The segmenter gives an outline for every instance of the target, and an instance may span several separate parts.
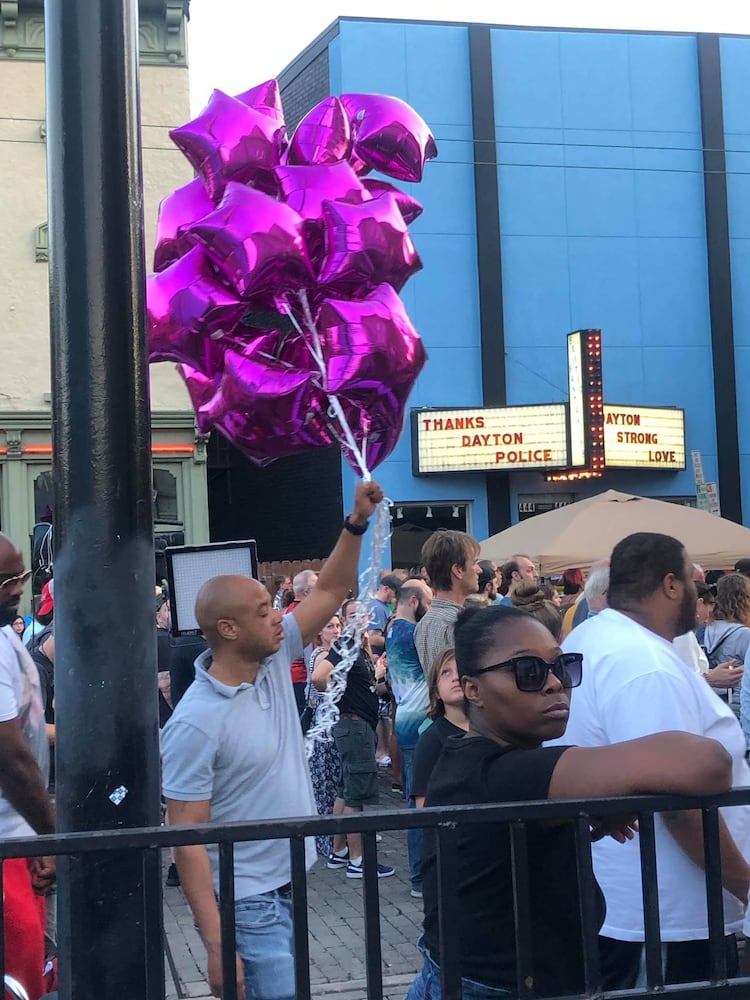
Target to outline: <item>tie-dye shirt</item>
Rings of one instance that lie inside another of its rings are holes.
[[[428,687],[414,642],[415,623],[402,619],[394,619],[386,635],[386,648],[388,668],[388,677],[397,706],[396,719],[396,736],[401,749],[412,749],[416,746],[419,728],[426,717],[429,702]]]

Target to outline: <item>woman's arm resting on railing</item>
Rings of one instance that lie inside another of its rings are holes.
[[[554,770],[549,790],[549,798],[587,798],[659,793],[686,795],[710,795],[723,793],[731,787],[732,759],[718,741],[684,732],[664,732],[602,747],[572,747],[561,756]]]

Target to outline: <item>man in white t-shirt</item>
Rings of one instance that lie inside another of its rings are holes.
[[[562,645],[564,650],[584,653],[583,685],[574,692],[568,728],[560,743],[597,747],[665,731],[686,731],[718,740],[733,757],[733,786],[750,785],[750,772],[744,758],[744,738],[733,713],[680,658],[671,641],[694,626],[696,597],[691,564],[681,543],[668,535],[641,532],[623,539],[612,552],[608,593],[609,608],[575,628]],[[663,958],[667,983],[707,980],[710,976],[701,812],[697,811],[656,815],[657,864]],[[638,838],[621,846],[608,838],[593,846],[595,872],[606,898],[607,912],[600,938],[604,989],[628,989],[637,986],[642,960],[644,930]],[[730,976],[737,967],[735,932],[742,927],[750,877],[746,856],[750,847],[750,811],[743,807],[722,811],[721,840],[726,946]]]
[[[48,746],[42,696],[37,668],[28,652],[10,626],[17,615],[21,596],[30,576],[25,570],[22,553],[6,535],[0,533],[0,839],[54,833],[54,820],[47,792]],[[55,883],[55,858],[35,858],[28,867],[24,859],[12,859],[5,862],[3,887],[6,942],[23,940],[23,949],[12,946],[6,950],[6,971],[19,974],[33,954],[41,976],[44,954],[42,924],[31,916],[37,909],[31,892],[45,892]],[[34,993],[34,985],[26,981],[29,991]]]

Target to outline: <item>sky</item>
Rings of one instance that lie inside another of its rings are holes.
[[[339,16],[451,20],[561,27],[587,27],[720,32],[750,35],[750,5],[743,0],[572,0],[422,0],[281,0],[266,4],[255,0],[191,0],[189,47],[191,106],[195,114],[205,105],[214,87],[234,94],[275,76]]]

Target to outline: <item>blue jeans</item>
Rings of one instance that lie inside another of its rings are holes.
[[[424,964],[422,970],[411,984],[405,1000],[442,1000],[442,995],[440,977],[440,968],[432,959],[423,942],[423,938],[419,939],[418,945],[424,956]],[[505,989],[488,986],[466,978],[461,978],[463,1000],[493,1000],[493,998],[510,997],[514,995]]]
[[[243,962],[247,1000],[295,1000],[296,993],[293,948],[293,934],[291,898],[273,891],[237,900],[235,904],[236,949]]]
[[[422,883],[423,838],[423,829],[409,829],[407,833],[407,844],[410,880],[412,888],[421,889]],[[413,775],[415,748],[401,749],[402,767],[405,794],[409,809],[417,808],[412,793]]]

